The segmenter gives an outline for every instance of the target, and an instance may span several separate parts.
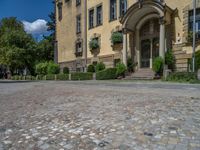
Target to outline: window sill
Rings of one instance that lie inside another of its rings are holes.
[[[115,19],[110,19],[109,22],[112,22],[117,20],[117,18],[113,18]]]
[[[88,30],[94,29],[96,27],[92,26],[94,27],[89,27]]]
[[[103,23],[99,24],[97,24],[96,27],[98,27],[103,25]]]

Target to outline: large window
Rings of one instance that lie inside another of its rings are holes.
[[[197,38],[200,39],[200,8],[196,9],[196,22],[195,27],[196,25]],[[193,10],[189,11],[189,32],[192,33],[193,31]]]
[[[76,57],[81,57],[82,55],[82,43],[83,42],[79,41],[77,42],[76,43],[76,48],[75,53]]]
[[[81,0],[76,0],[76,6],[77,6],[81,4]]]
[[[81,31],[81,15],[79,15],[77,16],[76,27],[77,33],[80,33]]]
[[[57,5],[58,9],[58,18],[60,22],[62,19],[62,3],[60,1]]]
[[[116,12],[117,8],[116,0],[110,0],[110,21],[117,19],[117,10]]]
[[[94,26],[94,9],[90,9],[92,10],[89,10],[89,29],[93,28]]]
[[[122,16],[126,13],[127,7],[127,0],[120,0],[120,16]]]
[[[97,24],[96,22],[97,26],[102,25],[102,5],[101,5],[97,7]]]

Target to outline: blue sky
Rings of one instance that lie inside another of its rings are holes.
[[[17,17],[17,19],[21,21],[25,24],[25,28],[27,32],[33,34],[35,38],[36,37],[44,35],[42,34],[47,34],[46,29],[46,22],[49,20],[48,15],[49,13],[53,11],[54,7],[52,3],[52,0],[0,0],[0,19],[4,18],[5,17]]]

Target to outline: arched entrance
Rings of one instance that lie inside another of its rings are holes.
[[[152,62],[155,57],[159,56],[159,20],[157,18],[153,18],[146,21],[141,27],[139,33],[140,31],[140,60],[141,68],[152,68]]]
[[[136,64],[136,68],[135,69],[137,70],[141,68],[152,68],[152,64],[153,58],[159,56],[163,58],[165,57],[166,43],[166,29],[167,25],[171,24],[171,18],[173,11],[173,10],[166,5],[166,4],[159,1],[153,0],[146,0],[144,1],[139,1],[132,5],[128,10],[121,20],[121,22],[123,26],[124,36],[123,35],[124,40],[123,45],[123,61],[126,65],[127,59],[127,51],[131,52],[131,56]],[[129,44],[129,45],[133,45],[128,47],[127,44],[129,40]]]

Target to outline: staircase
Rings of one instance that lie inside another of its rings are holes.
[[[133,79],[134,80],[150,80],[154,79],[154,76],[155,74],[152,69],[148,68],[144,68],[146,69],[140,69],[134,73],[129,76],[126,77],[127,80]]]
[[[192,54],[187,54],[184,50],[183,52],[182,47],[185,45],[180,44],[178,45],[174,45],[173,47],[173,51],[176,61],[176,71],[180,72],[187,71],[188,69],[188,59],[191,58],[192,58]]]

